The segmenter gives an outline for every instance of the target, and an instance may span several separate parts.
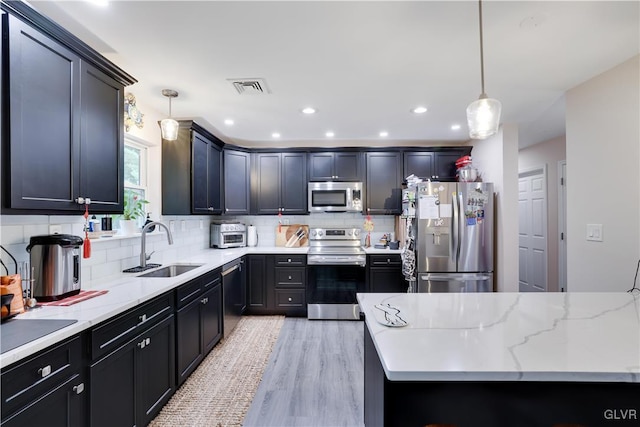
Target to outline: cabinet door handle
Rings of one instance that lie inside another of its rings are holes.
[[[79,385],[74,386],[72,390],[77,394],[79,395],[80,394],[84,391],[84,383],[77,384]]]
[[[139,316],[139,321],[142,323],[146,321],[147,319],[147,318],[146,314],[142,314],[144,315]]]
[[[150,345],[150,338],[146,338],[145,343],[146,345]]]
[[[51,366],[49,365],[46,366],[38,369],[38,372],[41,376],[43,378],[51,374],[52,370]]]
[[[288,280],[292,280],[292,276],[288,276]]]
[[[143,340],[136,345],[141,349],[143,349],[145,346],[145,340]]]
[[[387,264],[390,264],[391,262],[391,260],[389,259],[387,259]]]
[[[202,304],[207,304],[208,302],[208,296],[207,298],[203,298],[201,301]]]
[[[287,258],[287,262],[290,263],[293,261],[289,258],[288,260]]]
[[[213,207],[209,207],[207,208],[209,211],[213,211],[214,210]]]

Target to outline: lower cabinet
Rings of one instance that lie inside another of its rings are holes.
[[[39,354],[3,371],[1,377],[2,399],[1,411],[2,415],[1,426],[86,426],[86,404],[87,396],[83,365],[83,349],[81,335],[45,350]]]
[[[173,298],[173,292],[169,292],[126,313],[122,314],[99,325],[90,331],[91,362],[89,366],[89,417],[91,426],[145,426],[153,419],[175,391],[176,371],[175,356],[175,324]]]
[[[177,291],[176,340],[176,367],[177,383],[179,387],[197,367],[208,353],[220,340],[222,336],[222,290],[220,269],[216,269],[179,287]]]
[[[306,316],[307,312],[306,299],[306,255],[248,255],[247,260],[248,271],[247,284],[247,314],[283,314],[289,316]]]
[[[368,255],[367,268],[368,291],[374,293],[398,293],[407,292],[408,285],[402,273],[402,263],[400,255],[393,254],[387,255]]]

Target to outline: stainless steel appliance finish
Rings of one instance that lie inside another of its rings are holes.
[[[213,222],[210,226],[210,247],[215,248],[227,248],[246,247],[246,227],[244,224],[237,222]]]
[[[150,258],[154,251],[149,254],[146,254],[146,235],[148,231],[153,229],[157,225],[165,229],[167,236],[167,240],[169,245],[173,245],[173,239],[172,234],[169,228],[164,224],[160,222],[153,221],[147,223],[142,227],[141,234],[141,242],[140,265],[141,268],[147,268],[147,262]]]
[[[418,292],[493,292],[494,251],[493,238],[494,229],[493,184],[477,182],[442,183],[438,182],[419,183],[416,190],[416,215],[414,222],[416,237],[416,251],[418,287]]]
[[[82,238],[78,236],[62,234],[32,236],[26,249],[30,254],[30,261],[33,271],[33,297],[40,301],[53,301],[62,299],[79,293],[81,289],[81,260],[80,247],[83,243]]]
[[[308,185],[308,209],[310,213],[319,212],[362,212],[363,208],[363,186],[362,182],[310,182]]]
[[[245,290],[243,286],[244,281],[242,278],[244,261],[241,259],[237,259],[224,265],[222,270],[223,300],[223,337],[228,338],[231,332],[235,327],[239,321],[245,309]]]
[[[357,228],[314,228],[309,231],[309,249],[307,259],[308,268],[307,291],[307,299],[308,319],[359,320],[360,313],[356,298],[356,293],[365,291],[365,277],[366,255],[361,246],[360,237],[362,232]]]

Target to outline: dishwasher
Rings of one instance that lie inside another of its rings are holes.
[[[222,273],[223,293],[223,337],[228,338],[231,332],[236,326],[245,310],[246,306],[246,297],[245,282],[244,278],[245,272],[243,268],[244,258],[233,261],[224,265]]]

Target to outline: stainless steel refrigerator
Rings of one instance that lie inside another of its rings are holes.
[[[413,224],[416,248],[417,291],[426,293],[435,292],[492,292],[494,288],[493,274],[494,270],[494,199],[493,184],[480,182],[419,183],[416,188],[416,210]]]

